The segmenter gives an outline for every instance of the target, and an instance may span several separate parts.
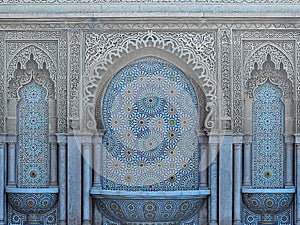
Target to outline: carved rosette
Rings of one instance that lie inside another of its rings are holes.
[[[193,33],[161,33],[149,31],[150,32],[126,33],[85,33],[85,40],[86,47],[85,58],[85,72],[84,95],[84,107],[86,114],[86,128],[92,130],[96,130],[95,113],[95,101],[97,94],[98,87],[103,79],[103,74],[115,60],[130,52],[148,47],[152,47],[164,50],[178,56],[186,61],[197,74],[197,78],[206,96],[207,100],[206,110],[209,112],[205,121],[206,130],[209,131],[214,127],[214,115],[217,97],[216,92],[216,83],[215,46],[215,33],[211,32]]]

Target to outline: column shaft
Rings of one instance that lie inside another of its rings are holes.
[[[285,182],[285,186],[292,186],[294,185],[293,176],[293,165],[294,161],[293,152],[293,143],[286,143],[286,159],[285,178],[286,178]]]
[[[90,203],[90,197],[91,179],[91,153],[92,153],[91,149],[92,145],[89,143],[84,143],[83,146],[83,225],[90,225],[91,223],[90,208],[91,210]]]
[[[210,166],[210,186],[211,190],[210,201],[210,225],[218,225],[218,177],[217,173],[218,171],[218,160],[217,156],[218,152],[218,144],[214,143],[210,143],[209,146],[209,154],[210,160],[209,158]]]
[[[57,143],[51,143],[50,146],[50,172],[50,185],[53,186],[57,186]]]
[[[296,170],[297,177],[296,180],[296,212],[296,224],[299,225],[300,225],[300,194],[300,144],[297,144],[296,147],[296,165],[297,163]]]
[[[250,142],[246,142],[244,148],[244,171],[243,182],[243,186],[251,186],[251,166],[252,162],[251,157],[251,144]]]
[[[242,174],[242,144],[240,143],[235,143],[234,146],[234,216],[234,225],[241,225],[241,194]]]
[[[59,166],[60,164],[59,171],[59,223],[60,225],[64,225],[67,224],[67,188],[66,184],[67,174],[67,165],[66,154],[67,152],[66,147],[66,143],[61,142],[60,144],[59,142]]]
[[[207,149],[207,145],[205,143],[201,143],[201,154],[200,173],[201,171],[200,178],[200,187],[206,187],[208,186],[207,177],[208,162]]]
[[[4,225],[5,213],[5,177],[5,145],[4,143],[0,143],[0,225]]]
[[[93,182],[93,186],[96,187],[101,185],[101,163],[100,158],[101,160],[102,144],[100,143],[95,143],[94,146],[93,164],[94,172]]]
[[[7,165],[8,165],[7,185],[10,186],[15,187],[16,185],[16,143],[14,142],[10,142],[8,148],[8,161]]]

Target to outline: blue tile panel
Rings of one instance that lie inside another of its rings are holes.
[[[33,80],[23,87],[19,92],[20,100],[18,104],[18,122],[17,126],[18,132],[18,184],[19,187],[35,188],[48,187],[49,181],[49,170],[48,147],[49,143],[48,138],[48,134],[49,130],[48,125],[48,104],[46,98],[47,93],[46,89],[39,85]]]
[[[257,188],[283,188],[283,169],[284,133],[284,105],[281,99],[282,95],[281,89],[267,81],[266,83],[256,88],[254,91],[255,100],[253,106],[253,147],[252,151],[253,157],[253,186]]]
[[[103,180],[102,185],[104,190],[195,190],[199,188],[199,176],[198,167],[199,157],[196,130],[199,118],[197,96],[190,80],[175,66],[165,61],[152,57],[147,57],[136,61],[121,69],[112,79],[107,88],[104,98],[102,115],[106,132],[103,138],[104,149],[103,158]]]

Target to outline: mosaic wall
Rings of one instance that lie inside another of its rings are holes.
[[[283,161],[284,139],[283,135],[284,133],[284,103],[281,101],[282,93],[281,89],[267,81],[266,83],[256,88],[254,92],[255,100],[253,104],[253,119],[252,117],[253,129],[253,186],[259,188],[278,188],[283,187]]]
[[[293,198],[293,194],[283,194],[285,193],[269,194],[260,193],[256,194],[243,194],[243,202],[248,206],[243,208],[242,213],[243,222],[241,223],[244,225],[253,225],[268,224],[285,225],[289,225],[294,224],[293,214],[293,204],[292,206]]]
[[[49,183],[48,149],[48,115],[49,117],[48,106],[46,99],[47,92],[46,89],[39,85],[32,79],[30,83],[24,86],[19,92],[20,100],[18,106],[18,171],[18,183],[19,187],[35,188],[40,187],[47,187]]]
[[[206,198],[194,200],[184,199],[179,200],[169,199],[159,199],[151,197],[144,199],[134,199],[128,200],[120,199],[122,200],[110,199],[109,197],[104,199],[99,200],[95,200],[97,206],[104,214],[114,221],[118,221],[126,224],[129,222],[137,222],[141,225],[140,221],[149,222],[153,225],[158,225],[163,222],[168,222],[172,224],[172,222],[176,222],[189,220],[201,209]],[[152,223],[158,221],[159,223]]]
[[[149,56],[129,64],[115,75],[107,88],[103,102],[103,119],[106,130],[103,141],[105,150],[103,157],[103,189],[112,190],[195,190],[199,188],[198,160],[199,161],[197,136],[195,131],[198,126],[198,102],[196,94],[190,81],[178,68],[164,61]]]

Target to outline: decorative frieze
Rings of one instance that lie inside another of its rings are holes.
[[[146,5],[161,4],[196,4],[194,3],[205,5],[209,5],[218,3],[229,4],[257,4],[261,5],[266,4],[276,5],[285,4],[298,4],[300,1],[298,0],[241,0],[117,0],[113,1],[107,0],[35,0],[34,4],[46,4],[50,5],[55,4],[79,4],[77,5],[96,4],[102,5],[112,4],[125,6],[129,4],[142,4]],[[24,5],[33,3],[29,0],[1,0],[0,5],[11,4],[22,4]]]
[[[231,127],[232,109],[232,86],[231,81],[232,83],[231,74],[231,51],[232,37],[231,30],[221,30],[219,31],[220,37],[220,53],[219,51],[220,56],[221,76],[220,81],[221,79],[221,83],[222,113],[222,122],[221,120],[223,130],[231,130],[232,126]]]
[[[79,123],[80,114],[79,109],[80,111],[80,81],[81,69],[80,71],[81,65],[81,47],[80,42],[81,38],[79,30],[71,30],[68,35],[69,35],[68,39],[69,43],[69,60],[70,64],[69,68],[68,91],[69,100],[68,109],[69,129],[75,130],[79,130],[80,128],[80,121]]]

